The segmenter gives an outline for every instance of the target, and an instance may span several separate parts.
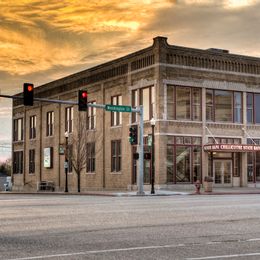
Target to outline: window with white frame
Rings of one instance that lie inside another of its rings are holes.
[[[72,133],[73,129],[73,107],[67,107],[65,110],[65,132]]]
[[[46,120],[46,136],[52,136],[54,132],[54,113],[53,111],[49,111],[48,113],[47,111]]]
[[[88,106],[88,114],[87,125],[89,130],[94,129],[96,129],[96,109],[97,108],[93,107]],[[91,101],[93,102],[89,102],[89,104],[96,104],[96,101]]]
[[[18,118],[20,119],[15,119],[14,121],[13,130],[14,128],[13,135],[13,140],[16,141],[22,141],[23,139],[23,118]]]
[[[111,112],[111,126],[117,126],[122,124],[122,112]],[[114,105],[122,105],[122,95],[116,95],[118,96],[113,96],[111,99],[111,104]]]
[[[30,116],[30,117],[29,121],[30,120],[29,135],[29,139],[33,139],[36,138],[36,116],[34,115],[35,116]]]
[[[145,87],[147,88],[140,89],[140,105],[143,105],[143,114],[144,120],[149,120],[153,117],[155,117],[155,90],[154,86],[150,86],[152,87]]]

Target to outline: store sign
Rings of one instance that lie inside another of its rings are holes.
[[[208,145],[204,145],[204,151],[213,152],[221,152],[225,151],[230,152],[249,152],[260,151],[260,145],[255,145],[237,144],[206,144]]]

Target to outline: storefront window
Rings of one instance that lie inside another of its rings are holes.
[[[179,136],[175,138],[175,143],[173,137],[168,137],[167,154],[167,158],[166,162],[167,168],[167,183],[192,183],[196,180],[201,180],[201,137],[187,137]]]
[[[247,168],[248,178],[248,182],[252,182],[254,181],[253,174],[253,153],[247,153]]]
[[[186,147],[180,146],[181,147],[176,147],[176,181],[179,182],[191,182],[190,169],[190,147]]]

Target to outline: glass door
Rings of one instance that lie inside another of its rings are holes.
[[[232,160],[214,160],[213,163],[213,172],[214,176],[215,184],[231,184],[232,168]]]

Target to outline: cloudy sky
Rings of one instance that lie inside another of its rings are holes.
[[[211,47],[227,49],[234,53],[260,57],[260,36],[259,32],[260,16],[260,0],[119,0],[65,0],[61,1],[53,0],[0,0],[0,89],[2,94],[14,94],[22,91],[23,82],[32,82],[37,86],[110,60],[151,45],[153,38],[160,35],[168,37],[168,44],[205,49]],[[1,98],[0,103],[0,161],[10,156],[10,149],[6,148],[11,142],[11,100]]]

